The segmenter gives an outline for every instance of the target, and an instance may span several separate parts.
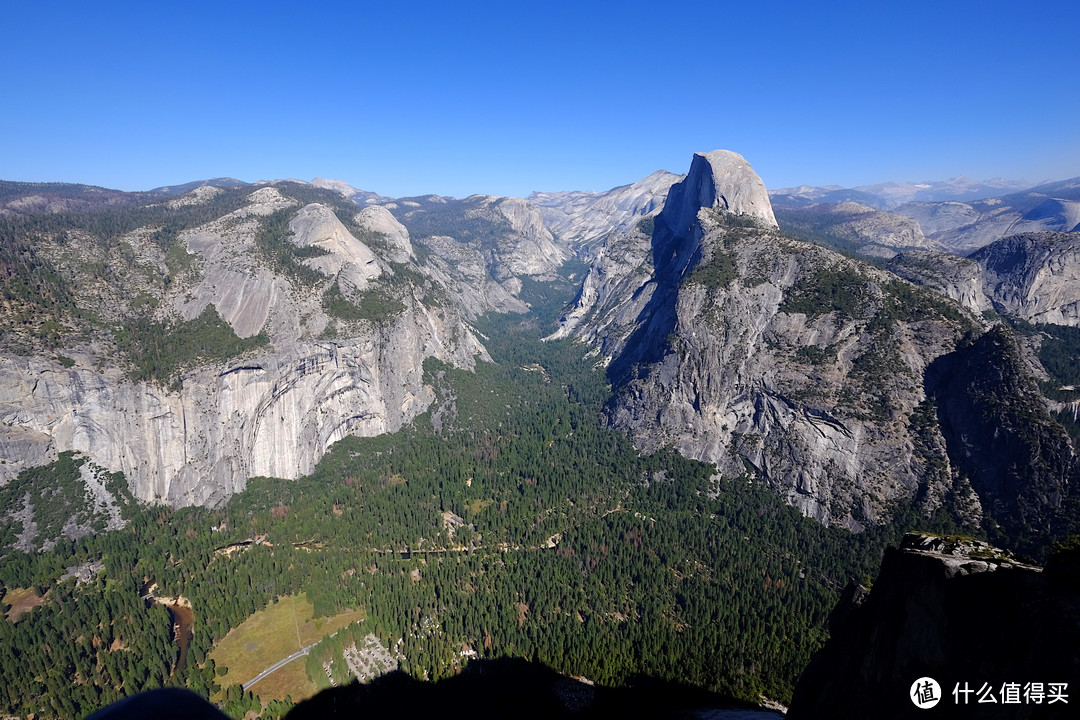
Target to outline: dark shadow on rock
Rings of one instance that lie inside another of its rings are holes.
[[[565,676],[542,664],[519,659],[503,658],[488,660],[474,660],[458,675],[436,682],[421,682],[398,670],[365,684],[356,683],[326,690],[296,706],[287,716],[287,720],[313,720],[317,718],[427,718],[480,720],[502,718],[693,718],[695,711],[705,708],[736,707],[730,700],[697,688],[647,677],[635,677],[624,688],[606,688]]]
[[[189,690],[177,688],[162,688],[127,697],[91,714],[84,720],[141,720],[151,718],[158,720],[229,720],[227,716],[205,700]]]
[[[848,590],[832,617],[832,637],[814,657],[798,681],[788,715],[791,720],[826,718],[841,720],[920,718],[1075,718],[1080,684],[1080,596],[1075,558],[1049,565],[1046,572],[1008,562],[978,559],[991,554],[978,552],[956,557],[889,548],[871,593]],[[935,679],[941,687],[940,703],[932,709],[919,709],[910,696],[915,681],[926,676]],[[1025,702],[1023,692],[1026,683],[1041,683],[1043,692],[1051,690],[1050,683],[1066,683],[1067,702]],[[977,695],[963,695],[966,687],[977,693],[986,684],[996,700],[979,704]],[[1016,682],[1019,703],[1003,703],[1004,685]]]
[[[667,209],[678,207],[683,201],[685,181],[672,186],[665,208],[656,218],[651,241],[654,269],[653,276],[648,285],[652,285],[652,295],[636,319],[637,327],[626,340],[623,351],[608,367],[608,377],[614,388],[635,379],[639,367],[658,362],[668,350],[668,337],[675,328],[678,293],[683,277],[702,259],[701,230],[695,225],[673,231],[669,225],[671,213]]]
[[[933,360],[924,374],[926,394],[936,402],[938,420],[952,467],[969,480],[985,512],[994,521],[986,528],[993,542],[1041,558],[1052,539],[1076,531],[1076,518],[1070,517],[1077,471],[1073,451],[1066,431],[1049,416],[1039,390],[1025,366],[1015,339],[1009,331],[999,327],[964,343],[953,352]]]

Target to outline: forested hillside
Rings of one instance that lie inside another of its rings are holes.
[[[603,428],[601,409],[609,390],[583,346],[566,341],[541,343],[542,323],[511,316],[480,324],[496,363],[479,363],[474,374],[429,361],[425,373],[440,397],[430,411],[396,435],[341,440],[310,475],[295,481],[258,479],[218,510],[128,506],[125,529],[58,543],[51,552],[32,555],[6,549],[0,568],[6,598],[34,596],[37,607],[0,625],[3,712],[73,718],[134,691],[167,684],[182,684],[219,701],[236,717],[263,704],[236,686],[226,694],[215,687],[222,672],[206,655],[233,627],[279,597],[306,590],[319,616],[351,607],[365,610],[365,627],[403,655],[402,669],[429,681],[457,672],[466,646],[482,657],[523,657],[611,686],[637,675],[671,679],[750,700],[788,698],[798,674],[826,636],[826,616],[849,578],[873,575],[883,544],[912,523],[856,536],[809,521],[749,477],[716,477],[714,468],[667,451],[640,458],[622,435]],[[165,608],[142,599],[153,583],[156,597],[186,597],[194,615],[194,634],[183,665]],[[86,583],[59,579],[69,567],[98,562],[104,567]],[[254,538],[266,540],[230,554],[221,549]],[[275,701],[263,714],[271,717],[289,705]],[[22,531],[12,520],[5,537]]]

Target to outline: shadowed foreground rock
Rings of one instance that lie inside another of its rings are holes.
[[[812,661],[798,682],[787,718],[793,720],[808,718],[1074,718],[1080,704],[1080,578],[1076,562],[1052,557],[1045,569],[1025,564],[1005,552],[976,541],[912,533],[905,536],[900,549],[888,549],[872,592],[850,585],[831,619],[832,637]],[[920,709],[911,701],[912,684],[922,677],[933,677],[941,686],[941,699],[935,708]],[[1025,700],[1024,685],[1042,682],[1045,695],[1041,704]],[[1003,689],[1006,683],[1018,683],[1019,703],[1003,703]],[[1067,702],[1051,702],[1050,684],[1066,683]],[[991,690],[996,702],[978,702],[984,683]],[[964,688],[973,690],[964,705]]]
[[[708,708],[734,708],[734,704],[713,693],[652,678],[635,678],[626,689],[592,685],[560,674],[541,664],[518,659],[498,659],[471,662],[463,673],[436,683],[420,682],[399,671],[385,675],[368,684],[355,684],[326,690],[295,707],[287,716],[287,720],[305,720],[319,718],[466,718],[473,720],[504,718],[696,718],[696,711]],[[762,717],[780,717],[766,713]]]
[[[311,720],[329,718],[425,718],[481,720],[511,718],[515,720],[573,718],[579,720],[595,718],[694,720],[704,716],[717,720],[780,720],[780,713],[738,703],[707,691],[650,677],[633,677],[628,687],[614,688],[599,686],[561,674],[539,663],[516,658],[472,661],[461,674],[435,683],[419,681],[398,670],[363,684],[354,683],[325,690],[291,709],[285,720]],[[145,718],[215,720],[227,718],[219,710],[187,689],[164,688],[129,697],[94,713],[86,720],[141,720]]]

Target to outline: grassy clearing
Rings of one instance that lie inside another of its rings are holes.
[[[29,612],[34,608],[44,605],[46,601],[43,597],[39,596],[34,588],[13,588],[4,595],[3,602],[10,606],[6,614],[9,620],[13,623],[17,622],[25,614]]]
[[[313,607],[304,594],[281,597],[278,602],[254,614],[227,635],[210,653],[217,667],[226,667],[228,672],[217,680],[222,688],[247,682],[276,662],[342,628],[365,617],[362,611],[348,611],[329,618],[313,618]],[[303,660],[299,659],[285,666],[252,687],[253,691],[265,700],[291,695],[294,701],[309,696],[319,690],[306,679]]]
[[[300,658],[288,664],[255,684],[250,688],[264,703],[270,700],[283,700],[288,696],[295,702],[311,697],[322,689],[310,681],[306,674],[304,658]],[[324,685],[329,688],[329,680]]]

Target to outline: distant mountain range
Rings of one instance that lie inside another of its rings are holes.
[[[797,207],[812,205],[850,201],[883,210],[890,210],[911,202],[972,201],[1001,195],[1032,187],[1032,183],[1025,180],[1013,180],[1002,178],[979,181],[962,176],[942,181],[910,182],[886,182],[847,188],[834,185],[826,186],[803,185],[791,188],[783,188],[770,191],[770,199],[775,204]]]
[[[1080,181],[1079,177],[1012,192],[1002,192],[1006,187],[1020,185],[1021,181],[993,180],[979,183],[963,178],[937,183],[888,183],[851,189],[803,186],[770,192],[770,197],[782,228],[799,236],[863,255],[890,257],[905,248],[937,249],[956,254],[967,254],[1007,236],[1025,232],[1073,232],[1080,229]]]

